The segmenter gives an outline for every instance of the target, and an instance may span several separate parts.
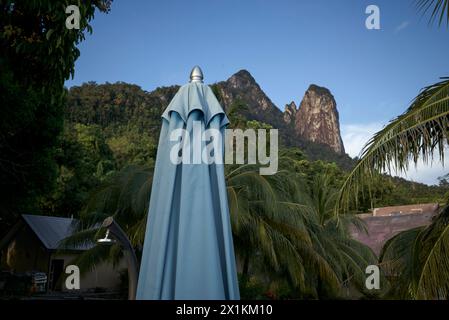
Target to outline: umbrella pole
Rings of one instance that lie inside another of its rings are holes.
[[[128,293],[128,300],[135,300],[136,296],[138,273],[138,265],[136,256],[133,248],[130,242],[125,233],[119,225],[114,221],[113,217],[107,217],[103,222],[102,227],[106,228],[118,241],[121,245],[124,251],[125,256],[127,261],[128,275],[129,286]]]

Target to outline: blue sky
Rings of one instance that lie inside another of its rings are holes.
[[[107,82],[123,81],[136,84],[149,91],[161,86],[186,83],[191,67],[198,63],[203,68],[206,83],[224,80],[240,69],[248,69],[274,103],[282,110],[285,104],[293,100],[298,104],[309,84],[313,83],[330,88],[337,102],[345,147],[352,156],[357,154],[365,141],[376,130],[403,111],[422,87],[438,81],[439,77],[449,75],[449,29],[445,27],[429,26],[417,11],[414,0],[379,1],[349,0],[300,0],[247,0],[131,1],[115,0],[109,14],[98,14],[92,22],[94,31],[80,46],[81,56],[76,63],[75,78],[66,82],[67,87],[88,81]],[[373,3],[380,8],[381,30],[365,29],[365,8]],[[411,178],[429,183],[436,182],[435,177],[444,173],[437,165],[433,170]]]

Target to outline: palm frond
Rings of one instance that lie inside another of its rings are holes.
[[[446,207],[443,211],[429,227],[422,231],[421,243],[418,257],[420,261],[420,271],[416,286],[416,297],[419,299],[449,299],[449,235],[449,207]]]
[[[339,192],[334,212],[337,214],[348,210],[352,201],[358,201],[354,195],[358,195],[364,183],[380,173],[396,171],[407,171],[410,160],[416,164],[420,158],[426,163],[433,159],[434,150],[439,150],[440,161],[444,161],[444,150],[448,140],[449,116],[449,80],[446,79],[438,83],[425,88],[415,99],[406,112],[392,121],[384,128],[375,134],[363,149],[360,160],[345,180]]]
[[[386,273],[395,278],[396,294],[401,297],[407,297],[415,299],[447,299],[449,295],[449,249],[449,206],[446,206],[430,225],[426,227],[419,227],[402,232],[385,243],[380,256],[380,262]]]
[[[363,245],[358,246],[349,240],[348,225],[356,221],[353,215],[347,215],[338,226],[332,210],[337,196],[327,177],[317,177],[310,188],[295,171],[286,170],[282,163],[278,174],[270,176],[260,176],[258,166],[253,165],[233,166],[226,167],[226,180],[231,222],[236,255],[251,264],[251,272],[261,274],[269,280],[287,279],[293,288],[304,294],[318,298],[322,295],[336,296],[343,282],[354,276],[356,263],[364,263],[369,260],[363,250]],[[141,245],[144,238],[151,181],[151,169],[132,166],[126,168],[95,191],[84,211],[81,219],[83,227],[98,225],[106,216],[111,215],[120,224],[134,246]],[[121,255],[120,248],[114,246],[107,249],[101,249],[97,246],[85,252],[80,257],[80,263],[86,268],[91,268],[105,259],[116,263]],[[91,240],[103,235],[80,228],[70,241]]]
[[[74,259],[71,263],[76,265],[79,267],[81,274],[83,274],[89,271],[95,270],[95,268],[99,266],[102,262],[109,261],[111,258],[111,248],[117,244],[110,247],[106,246],[95,246],[88,250],[84,251]]]
[[[89,247],[95,244],[95,240],[99,238],[101,234],[99,233],[100,229],[96,228],[97,229],[92,228],[88,229],[82,230],[76,232],[70,236],[62,240],[58,245],[58,250],[63,251],[69,248],[82,248]]]
[[[449,0],[417,0],[417,6],[418,10],[422,12],[424,15],[430,12],[429,24],[434,23],[438,18],[438,25],[441,26],[446,19],[446,24],[449,26]]]

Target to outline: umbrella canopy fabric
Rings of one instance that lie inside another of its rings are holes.
[[[171,134],[178,129],[184,129],[189,136],[193,136],[194,127],[200,125],[202,130],[215,129],[224,137],[224,129],[229,122],[224,112],[209,86],[199,82],[192,82],[181,87],[163,114],[153,182],[136,299],[218,299],[239,299],[239,293],[233,244],[223,164],[218,162],[210,164],[204,162],[184,161],[180,163],[173,162],[172,150],[179,145],[179,141],[173,141]],[[201,141],[201,151],[206,147],[206,141]],[[223,148],[224,138],[219,146]]]

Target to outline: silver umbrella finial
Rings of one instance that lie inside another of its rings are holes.
[[[195,66],[192,70],[190,74],[190,82],[203,82],[203,73],[200,67],[199,66]]]

